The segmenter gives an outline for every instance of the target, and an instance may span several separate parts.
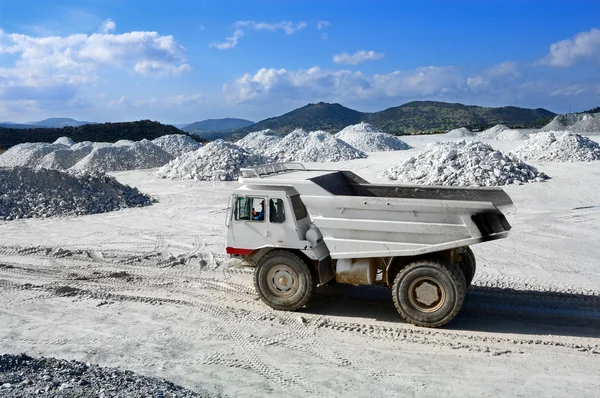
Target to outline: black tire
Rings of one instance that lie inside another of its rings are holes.
[[[392,294],[395,307],[402,317],[408,322],[418,326],[431,327],[440,327],[451,321],[459,311],[463,303],[466,290],[466,284],[464,276],[458,267],[454,267],[442,260],[435,259],[416,261],[407,265],[397,275],[393,285]]]
[[[459,267],[460,267],[465,277],[467,289],[471,284],[476,272],[476,260],[474,254],[471,249],[468,245],[465,252],[461,254],[461,259],[459,263]]]
[[[316,280],[309,266],[299,257],[291,252],[277,250],[269,253],[259,260],[254,273],[254,284],[257,292],[262,301],[273,309],[287,311],[294,311],[302,307],[308,303],[311,298],[316,287]]]

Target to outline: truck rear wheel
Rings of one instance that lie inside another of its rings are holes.
[[[450,265],[442,260],[436,259],[432,260],[419,260],[409,264],[398,273],[395,279],[392,290],[394,305],[402,317],[407,321],[418,326],[431,327],[440,327],[451,321],[460,309],[464,300],[466,285],[464,276],[459,269]]]
[[[466,281],[466,287],[468,288],[471,284],[473,279],[476,272],[476,261],[475,256],[470,247],[467,246],[465,252],[461,256],[461,261],[459,262],[459,266],[464,274]]]
[[[285,251],[273,251],[264,256],[258,263],[254,273],[254,282],[256,290],[262,301],[273,309],[287,311],[293,311],[307,304],[311,297],[316,287],[316,282],[312,272],[308,265],[299,257],[292,253]]]

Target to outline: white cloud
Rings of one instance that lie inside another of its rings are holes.
[[[323,29],[330,26],[331,25],[329,21],[323,20],[321,20],[317,22],[317,30],[321,31]]]
[[[379,53],[371,51],[360,50],[351,55],[345,52],[339,54],[333,55],[333,62],[340,64],[348,64],[353,65],[358,64],[364,62],[368,60],[378,60],[384,57],[386,55],[383,53]]]
[[[300,30],[306,28],[307,24],[304,22],[299,22],[295,23],[287,21],[284,21],[276,23],[271,23],[251,21],[238,21],[234,23],[235,30],[232,36],[226,37],[224,42],[214,42],[209,44],[209,47],[220,49],[230,49],[235,47],[238,43],[239,39],[245,36],[247,30],[258,31],[268,31],[275,32],[280,30],[289,35],[293,34]]]
[[[496,65],[495,65],[483,71],[483,74],[491,78],[497,78],[509,76],[519,76],[519,66],[516,62],[510,61],[506,61]]]
[[[106,34],[115,31],[116,27],[116,26],[115,22],[112,19],[108,18],[110,19],[106,19],[102,24],[99,30],[101,33]]]
[[[589,58],[600,62],[600,29],[595,28],[586,32],[582,32],[578,34],[572,39],[563,40],[552,44],[550,47],[550,52],[545,58],[541,59],[538,63],[543,65],[547,65],[555,67],[570,67],[582,59]]]
[[[98,33],[90,34],[75,34],[64,36],[35,37],[17,33],[8,34],[0,29],[0,54],[12,54],[14,59],[11,65],[0,67],[0,98],[17,100],[38,98],[44,91],[55,91],[58,101],[62,92],[70,99],[78,86],[96,82],[104,69],[121,69],[145,76],[179,75],[192,69],[186,62],[186,51],[170,36],[162,36],[155,32],[143,32],[137,31],[116,35],[109,32],[115,29],[114,21],[107,19],[101,26]]]
[[[355,72],[347,70],[330,70],[314,67],[305,70],[289,71],[285,69],[263,68],[254,74],[246,74],[232,83],[224,85],[223,89],[227,99],[231,102],[236,103],[270,100],[277,101],[281,98],[289,98],[313,100],[316,98],[333,100],[348,99],[363,99],[388,98],[414,96],[440,96],[467,88],[465,82],[456,69],[452,67],[431,67],[418,68],[411,72],[396,71],[388,74],[368,76],[360,72]]]
[[[225,41],[223,42],[217,42],[209,44],[209,47],[211,47],[219,49],[229,49],[234,48],[237,44],[239,39],[244,36],[244,32],[242,30],[238,29],[239,30],[236,30],[232,36],[226,37]]]

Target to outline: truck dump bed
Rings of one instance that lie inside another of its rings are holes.
[[[454,248],[506,237],[511,227],[509,222],[515,214],[515,208],[509,196],[501,188],[475,188],[379,184],[371,184],[349,171],[292,169],[286,168],[268,173],[257,168],[244,172],[239,181],[248,185],[269,186],[291,186],[298,192],[309,213],[314,224],[318,227],[333,259],[352,258],[410,256]]]

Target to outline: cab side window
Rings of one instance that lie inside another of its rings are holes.
[[[265,199],[260,197],[238,197],[236,201],[236,207],[235,220],[242,220],[262,222],[264,221],[266,209],[264,207]]]
[[[282,199],[269,199],[269,221],[272,223],[284,223],[286,218],[285,217],[285,212],[284,203]]]

